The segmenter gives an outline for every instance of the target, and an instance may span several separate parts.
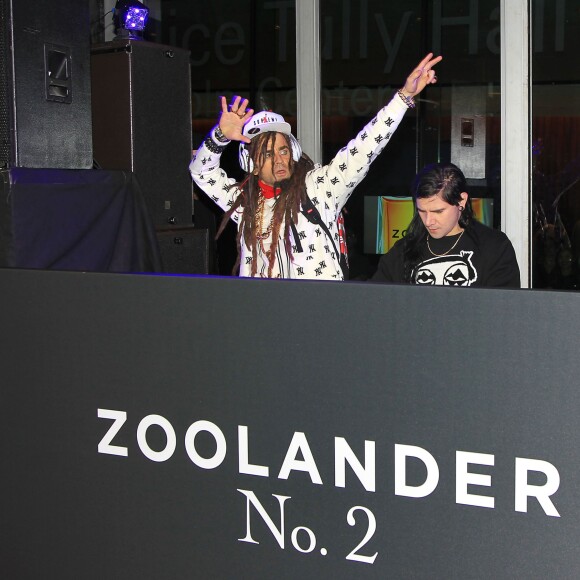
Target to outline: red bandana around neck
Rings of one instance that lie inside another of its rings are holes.
[[[281,193],[281,188],[277,187],[274,191],[274,187],[265,183],[261,180],[259,180],[258,183],[262,195],[267,199],[271,199]]]

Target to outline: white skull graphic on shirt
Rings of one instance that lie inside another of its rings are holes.
[[[415,284],[423,285],[471,286],[477,279],[477,272],[472,263],[471,258],[474,252],[470,251],[461,251],[459,254],[449,255],[432,258],[419,263],[412,273],[412,279]]]

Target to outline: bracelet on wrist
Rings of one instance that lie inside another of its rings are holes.
[[[218,145],[214,139],[209,135],[205,138],[204,144],[208,150],[216,154],[221,154],[225,149],[228,143],[224,143],[223,145]]]
[[[408,108],[415,108],[416,104],[414,98],[412,97],[406,96],[400,88],[397,92],[398,95]]]
[[[230,141],[223,133],[219,125],[216,125],[213,131],[214,136],[217,141],[221,143],[229,143]]]

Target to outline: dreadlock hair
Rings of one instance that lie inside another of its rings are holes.
[[[217,236],[223,231],[234,212],[241,213],[237,237],[237,259],[232,272],[235,276],[240,265],[242,236],[247,247],[252,253],[251,277],[255,276],[257,272],[258,235],[255,218],[257,213],[260,194],[258,171],[266,163],[271,163],[274,170],[274,156],[266,154],[274,149],[277,133],[270,131],[256,136],[248,146],[248,153],[255,167],[254,172],[248,174],[244,180],[237,184],[240,193],[222,219]],[[292,260],[292,251],[290,239],[291,223],[297,223],[302,203],[306,198],[305,176],[314,166],[313,161],[304,152],[296,162],[291,154],[289,164],[291,177],[273,185],[275,189],[280,188],[281,192],[276,198],[273,210],[273,225],[271,233],[272,242],[268,256],[268,277],[272,276],[273,267],[275,263],[280,231],[283,230],[283,241],[287,253]],[[293,136],[280,133],[285,140],[291,152]]]
[[[415,209],[412,220],[408,227],[404,242],[404,280],[410,284],[413,270],[420,259],[422,244],[427,236],[427,231],[416,209],[416,200],[433,197],[440,194],[443,201],[454,206],[459,206],[462,200],[461,195],[467,188],[465,176],[457,166],[451,163],[435,163],[426,166],[418,173],[414,181],[412,193]],[[469,197],[458,221],[459,225],[463,228],[467,228],[473,219],[473,212]]]

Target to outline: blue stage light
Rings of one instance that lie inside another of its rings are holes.
[[[131,38],[139,38],[147,23],[149,13],[149,9],[143,4],[137,0],[118,0],[113,11],[113,20],[117,35],[123,37],[127,36]]]
[[[140,8],[130,7],[125,16],[125,20],[124,25],[126,29],[137,30],[143,30],[145,26],[148,14],[148,11]]]

